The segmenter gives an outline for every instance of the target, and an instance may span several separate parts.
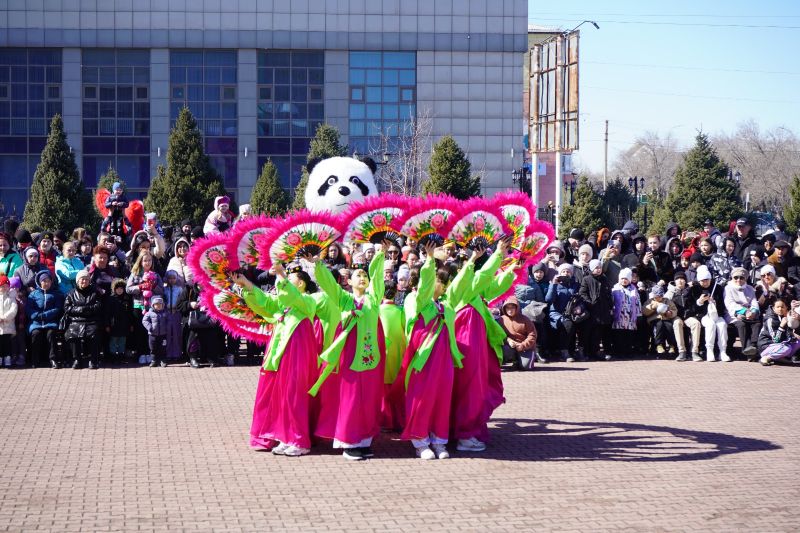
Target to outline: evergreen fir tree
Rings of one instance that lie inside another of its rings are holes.
[[[307,162],[316,159],[322,159],[339,156],[347,156],[347,146],[340,145],[340,135],[338,129],[331,125],[324,123],[319,125],[311,142],[309,152],[307,156]],[[305,166],[302,171],[301,179],[296,188],[295,187],[292,209],[296,210],[305,208],[305,200],[304,196],[308,181],[308,173]]]
[[[787,203],[784,205],[783,212],[784,219],[789,229],[792,233],[796,232],[800,226],[800,175],[795,175],[792,180],[788,193]]]
[[[423,189],[425,193],[446,193],[463,200],[480,195],[481,191],[480,177],[471,175],[471,165],[465,154],[452,136],[448,135],[441,138],[433,147],[433,154],[428,169],[430,179],[424,184]]]
[[[24,211],[23,225],[31,231],[54,230],[62,229],[69,231],[77,227],[95,227],[98,222],[92,207],[91,193],[86,189],[79,174],[74,155],[68,146],[61,116],[57,113],[51,121],[48,139],[41,155],[41,160],[35,172],[29,198]]]
[[[679,224],[681,228],[688,229],[702,228],[705,219],[710,218],[717,227],[727,227],[730,221],[736,219],[742,212],[739,187],[736,182],[728,179],[729,169],[728,165],[720,159],[705,134],[699,133],[696,138],[696,144],[685,156],[682,164],[675,172],[674,184],[667,197],[662,208],[656,211],[653,222],[653,228],[660,232],[664,230],[667,223],[673,221]]]
[[[586,176],[581,176],[573,195],[574,205],[563,205],[559,218],[559,238],[566,239],[572,228],[582,228],[588,234],[592,231],[602,227],[609,227],[609,216],[608,211],[605,207],[602,196],[593,188]]]
[[[263,166],[261,174],[252,191],[250,199],[251,209],[254,214],[281,215],[287,212],[290,203],[288,194],[281,185],[275,165],[269,159]]]
[[[636,210],[637,202],[627,184],[617,177],[609,182],[603,195],[603,201],[607,209],[612,212],[631,213]]]
[[[119,182],[123,187],[123,189],[127,189],[124,180],[122,180],[116,170],[109,164],[108,168],[98,181],[97,187],[95,191],[102,189],[106,189],[111,193],[114,182]],[[93,202],[96,213],[102,218],[102,215],[97,208],[96,204]]]
[[[167,167],[159,166],[156,175],[153,179],[144,202],[146,211],[154,211],[163,224],[178,224],[183,218],[201,222],[213,209],[214,197],[226,194],[221,178],[213,167],[204,151],[202,138],[195,119],[187,107],[183,107],[168,140]]]

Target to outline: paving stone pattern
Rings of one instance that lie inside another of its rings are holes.
[[[669,361],[629,361],[625,362],[548,365],[529,373],[505,372],[508,403],[496,411],[489,450],[479,455],[454,452],[451,460],[426,462],[413,458],[411,446],[384,433],[375,447],[376,458],[360,463],[347,463],[325,443],[316,447],[311,456],[291,458],[250,451],[246,443],[258,367],[70,370],[0,370],[0,437],[2,460],[0,479],[0,531],[340,531],[798,531],[800,491],[800,425],[797,414],[798,369],[743,363],[677,363]]]

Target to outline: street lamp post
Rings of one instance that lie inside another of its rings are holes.
[[[512,171],[512,179],[513,183],[517,184],[520,192],[524,193],[529,196],[531,195],[531,178],[530,173],[524,164],[520,168]]]
[[[646,200],[643,202],[645,186],[645,178],[636,176],[632,177],[629,177],[628,182],[629,188],[633,190],[637,206],[642,205],[643,207],[643,211],[642,226],[643,230],[647,228],[647,215],[648,217]]]
[[[574,206],[574,193],[577,187],[577,184],[574,179],[574,173],[573,178],[570,182],[565,182],[563,186],[565,194],[569,194],[569,205]]]

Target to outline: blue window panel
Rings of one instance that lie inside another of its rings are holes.
[[[10,135],[27,135],[28,131],[27,126],[27,119],[11,119],[10,124]]]
[[[206,138],[205,145],[205,150],[210,154],[236,154],[237,150],[237,140],[235,139],[220,137],[214,138]]]
[[[217,136],[222,135],[222,131],[221,122],[218,120],[210,120],[206,119],[203,123],[203,131],[205,135],[212,136]]]
[[[322,85],[324,82],[324,69],[309,69],[308,74],[308,83],[313,84]]]
[[[365,123],[362,121],[350,120],[349,125],[349,134],[352,136],[361,136],[365,135]]]
[[[47,118],[52,117],[56,114],[62,114],[62,103],[59,101],[48,101],[46,104],[46,114]]]
[[[7,101],[0,101],[0,118],[6,118],[10,117],[10,103]]]
[[[119,174],[121,179],[126,182],[127,187],[141,187],[139,176],[139,157],[135,156],[131,156],[119,155],[117,159],[115,168]]]
[[[361,119],[365,118],[366,109],[364,104],[350,104],[349,117],[351,119]]]
[[[273,83],[273,69],[259,68],[258,71],[258,84],[269,84]]]
[[[205,61],[206,65],[215,66],[228,66],[236,64],[236,52],[229,50],[207,50],[205,53]]]
[[[308,93],[307,86],[292,86],[291,91],[291,99],[296,102],[303,102],[307,101],[307,95]]]
[[[401,104],[399,107],[400,116],[402,120],[409,120],[416,117],[416,113],[415,112],[416,106],[412,104],[412,105]]]
[[[363,101],[364,99],[364,94],[363,88],[357,87],[352,87],[351,90],[350,95],[350,99],[353,101]]]
[[[205,83],[219,84],[221,79],[220,72],[219,68],[210,67],[206,67],[205,72],[204,79]]]
[[[132,137],[128,138],[121,138],[117,140],[117,153],[124,154],[137,154],[144,155],[149,154],[150,142],[149,137]]]
[[[220,101],[220,85],[206,85],[204,89],[204,95],[206,101]]]
[[[395,105],[388,105],[384,104],[383,107],[383,119],[394,120],[398,120],[398,107]]]
[[[222,118],[235,119],[237,116],[237,103],[222,103]]]
[[[99,99],[102,101],[114,101],[116,98],[116,89],[114,85],[110,86],[101,86],[99,90]]]
[[[5,83],[6,83],[10,81],[10,77],[9,70],[8,68],[4,66],[0,66],[0,82]]]
[[[381,68],[381,52],[359,52],[350,52],[350,65],[354,67]]]
[[[383,87],[383,102],[392,103],[396,103],[398,100],[398,87]]]
[[[189,83],[198,83],[198,84],[203,82],[203,67],[196,67],[192,68],[186,68],[186,82]]]
[[[237,120],[222,120],[222,135],[229,136],[237,136]]]
[[[46,68],[46,81],[49,83],[60,83],[62,80],[62,70],[60,66],[50,66]]]
[[[29,100],[44,100],[44,96],[45,94],[44,89],[44,85],[40,84],[32,84],[28,86],[28,96]]]
[[[381,119],[382,114],[381,111],[381,104],[370,104],[366,106],[366,117],[370,119]]]
[[[97,166],[97,158],[92,156],[83,156],[83,169],[81,174],[84,184],[88,187],[95,187],[98,181]]]
[[[170,57],[170,61],[171,65],[194,66],[203,64],[203,52],[195,50],[171,50]]]
[[[44,148],[46,144],[47,137],[30,137],[28,145],[28,154],[36,154],[37,159]],[[36,164],[33,168],[35,169]],[[38,164],[38,161],[35,163]]]
[[[117,64],[121,65],[138,66],[149,66],[150,60],[150,55],[148,50],[124,49],[120,49],[116,51],[117,53]]]
[[[117,67],[117,83],[133,83],[133,77],[134,79],[133,70],[131,67]]]
[[[6,119],[0,119],[0,135],[9,135],[10,133],[10,120]]]
[[[102,67],[98,69],[98,81],[101,83],[116,83],[116,69],[113,67]]]
[[[290,71],[288,68],[284,69],[275,69],[274,74],[274,83],[279,84],[290,84]]]
[[[291,80],[292,84],[308,84],[308,74],[307,69],[303,68],[293,68],[291,71]]]
[[[290,100],[290,87],[285,85],[279,86],[274,86],[274,101],[286,101]]]
[[[29,182],[27,155],[0,155],[0,187],[26,187]],[[5,202],[5,191],[3,191],[3,199]]]
[[[30,135],[47,135],[48,124],[46,120],[42,118],[36,119],[30,118],[28,127]]]
[[[381,102],[381,87],[366,87],[366,102]]]
[[[100,118],[111,118],[115,117],[115,113],[116,105],[112,102],[100,102],[99,105],[99,114]]]
[[[28,111],[28,116],[32,118],[39,118],[45,116],[45,106],[44,102],[38,101],[40,102],[32,101],[28,105],[29,113]]]
[[[119,102],[116,104],[117,110],[117,118],[133,118],[133,102]]]
[[[102,66],[107,65],[112,65],[116,63],[116,60],[114,50],[110,49],[84,49],[82,52],[82,60],[83,64],[88,65]]]
[[[257,119],[269,119],[273,118],[273,103],[259,103],[257,107]]]
[[[46,65],[61,64],[61,49],[29,49],[29,63],[33,65]]]
[[[97,83],[98,78],[97,73],[97,69],[92,67],[83,67],[83,83]]]
[[[377,121],[371,121],[366,123],[366,134],[369,136],[377,136],[381,135],[382,131],[382,127],[381,122]]]
[[[23,100],[27,99],[27,86],[23,84],[11,84],[10,98],[14,100]]]
[[[206,103],[204,106],[204,117],[207,119],[216,119],[220,118],[220,104],[215,102],[211,103]]]
[[[400,85],[416,85],[417,81],[417,70],[402,70],[399,72],[400,76]]]
[[[292,121],[291,128],[291,134],[294,136],[303,136],[308,135],[308,125],[307,121],[296,119]]]
[[[189,85],[187,88],[187,99],[191,102],[199,102],[203,100],[203,85]]]
[[[24,137],[0,137],[0,153],[9,154],[24,154],[28,152],[27,139]]]
[[[28,79],[27,78],[27,67],[11,67],[10,72],[11,73],[10,77],[12,82],[16,82],[27,83]]]
[[[11,117],[27,117],[27,105],[25,101],[19,102],[11,102]]]
[[[150,155],[146,156],[139,156],[139,187],[149,187],[151,182],[150,171]]]
[[[129,119],[119,119],[116,126],[117,130],[117,135],[122,136],[128,136],[133,135],[133,120]]]
[[[99,134],[102,135],[112,136],[115,135],[116,129],[116,121],[113,119],[99,119]]]
[[[308,117],[312,119],[320,119],[320,120],[324,118],[324,104],[309,104],[308,109]]]
[[[0,48],[0,65],[25,65],[27,62],[27,50],[20,48]]]
[[[380,85],[382,78],[380,70],[371,70],[366,72],[366,83],[372,85]]]
[[[384,52],[383,57],[383,66],[387,68],[414,68],[416,65],[416,60],[415,53],[411,52]]]
[[[101,137],[83,137],[83,150],[85,154],[102,154],[115,153],[115,144],[114,139],[108,139]]]
[[[221,68],[220,70],[222,83],[236,83],[237,79],[237,73],[236,68]]]
[[[134,135],[149,135],[150,133],[149,124],[149,120],[134,120]]]
[[[350,84],[357,85],[364,85],[366,82],[366,70],[354,69],[351,68],[350,73]]]
[[[383,73],[383,85],[398,85],[398,70],[384,70]]]
[[[292,149],[292,153],[296,155],[299,154],[307,154],[310,149],[310,143],[311,139],[306,137],[307,138],[293,138],[291,142]]]
[[[179,83],[186,83],[186,69],[182,67],[170,67],[170,80],[172,84]]]
[[[170,104],[170,114],[171,118],[176,119],[184,105],[183,103],[176,103],[174,102]]]
[[[117,100],[124,101],[133,101],[133,86],[117,86]]]
[[[265,139],[259,141],[259,153],[272,154],[291,154],[291,139],[286,137],[274,137]]]
[[[28,83],[43,83],[45,80],[45,71],[44,67],[38,67],[30,66],[28,69]]]
[[[12,214],[16,213],[20,218],[22,216],[28,197],[28,189],[4,189],[0,191],[0,197],[2,197],[5,208],[5,214]]]
[[[134,76],[133,81],[136,83],[149,83],[149,68],[143,67],[136,67],[134,70]]]
[[[292,187],[292,178],[290,166],[290,157],[286,156],[272,156],[271,154],[270,159],[276,168],[282,187],[289,189]]]
[[[270,66],[274,67],[283,66],[290,66],[290,56],[288,52],[281,52],[273,51],[271,52],[265,52],[259,53],[259,66]]]
[[[88,120],[84,119],[83,122],[83,132],[82,130],[83,135],[98,135],[98,120]]]
[[[272,135],[272,126],[271,121],[263,120],[259,120],[257,123],[257,135],[260,137]]]

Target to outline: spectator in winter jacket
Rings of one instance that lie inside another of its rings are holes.
[[[673,302],[665,298],[665,291],[663,287],[657,284],[652,287],[650,294],[650,298],[644,305],[642,311],[652,332],[657,354],[663,354],[667,351],[665,347],[668,344],[672,352],[675,352],[675,342],[673,330],[673,321],[677,315],[677,308]]]
[[[705,333],[705,341],[707,354],[706,361],[711,362],[716,361],[714,350],[715,340],[719,351],[720,361],[729,362],[731,358],[726,354],[728,337],[727,332],[727,323],[723,315],[725,315],[724,290],[716,280],[712,280],[712,275],[708,268],[701,266],[697,273],[697,284],[690,289],[689,302],[692,307],[691,314],[700,319]]]
[[[720,249],[723,245],[724,239],[720,230],[715,227],[713,221],[710,219],[706,219],[704,223],[704,230],[706,234],[716,249]]]
[[[758,341],[758,347],[760,356],[760,363],[765,366],[771,366],[778,360],[791,356],[794,363],[800,361],[797,354],[800,349],[800,335],[798,331],[800,327],[800,316],[797,311],[800,307],[800,301],[793,301],[788,306],[786,301],[778,299],[768,311],[765,317]],[[778,350],[774,350],[776,344],[781,344]]]
[[[193,275],[187,264],[186,258],[189,250],[190,244],[188,240],[184,238],[180,238],[175,243],[173,247],[173,256],[169,261],[166,271],[174,271],[178,278],[178,283],[182,288],[188,283],[193,283]]]
[[[8,277],[12,277],[17,269],[22,265],[23,261],[19,254],[12,250],[12,240],[9,234],[4,233],[0,233],[0,274]]]
[[[166,357],[173,360],[181,358],[182,352],[183,336],[182,317],[178,304],[182,297],[184,287],[178,283],[179,277],[178,273],[169,269],[165,275],[165,282],[163,298],[167,325],[167,334]]]
[[[735,232],[733,236],[735,247],[733,254],[741,261],[746,268],[750,268],[749,261],[751,249],[757,249],[760,243],[752,233],[752,226],[746,218],[739,218],[736,223]]]
[[[724,295],[726,311],[726,318],[728,322],[736,327],[742,348],[742,354],[750,359],[755,357],[758,353],[756,344],[761,325],[759,308],[754,289],[748,285],[746,279],[747,273],[745,269],[740,267],[732,271],[732,282],[726,285]]]
[[[683,243],[679,237],[674,237],[669,239],[666,246],[666,250],[672,259],[673,269],[677,269],[680,265],[680,258],[684,250]]]
[[[85,270],[81,270],[76,277],[76,287],[67,295],[64,305],[64,313],[66,317],[67,324],[64,337],[71,350],[73,360],[72,369],[80,369],[84,360],[89,358],[89,369],[99,369],[99,337],[100,328],[104,322],[103,309],[103,296],[91,282],[91,275]]]
[[[602,263],[596,259],[589,262],[589,269],[591,274],[583,278],[578,294],[587,306],[590,318],[580,327],[581,341],[587,357],[593,358],[598,356],[600,339],[602,338],[607,351],[606,355],[609,360],[611,343],[610,328],[613,316],[611,286],[607,278],[602,271]]]
[[[612,325],[614,341],[613,351],[617,355],[630,355],[633,351],[637,321],[641,313],[641,303],[637,286],[632,284],[632,270],[624,267],[619,274],[618,283],[612,288],[613,308],[613,318]]]
[[[587,244],[583,244],[577,251],[577,259],[573,261],[574,268],[575,266],[573,276],[578,284],[579,286],[584,276],[591,275],[589,264],[593,257],[594,252],[591,246]]]
[[[50,232],[45,232],[40,235],[38,248],[40,255],[40,263],[44,265],[55,277],[55,267],[58,254],[57,253],[54,247],[53,234]]]
[[[549,304],[549,323],[554,333],[556,345],[554,348],[559,350],[562,361],[567,361],[572,358],[571,352],[574,348],[577,330],[570,316],[564,314],[568,304],[573,296],[577,294],[579,287],[572,276],[573,266],[569,264],[559,265],[558,273],[553,279],[544,300]]]
[[[142,251],[133,265],[131,274],[127,280],[126,291],[132,297],[135,317],[134,324],[134,338],[137,350],[140,355],[140,364],[145,364],[149,350],[146,335],[142,325],[142,318],[150,306],[150,298],[163,295],[163,282],[160,276],[154,271],[154,259],[150,251]]]
[[[48,269],[39,262],[39,253],[37,249],[31,246],[24,251],[24,262],[15,272],[14,276],[20,279],[21,286],[26,293],[29,294],[36,289],[36,275],[43,270]]]
[[[524,310],[528,305],[534,301],[546,305],[545,298],[550,284],[545,280],[545,268],[543,263],[539,263],[529,268],[527,284],[518,284],[515,289],[515,295],[519,303],[520,311]],[[534,322],[537,332],[537,347],[535,351],[536,362],[545,363],[547,362],[544,358],[547,336],[547,328],[544,319]],[[547,316],[546,310],[543,310],[543,317]]]
[[[143,315],[142,324],[147,332],[148,338],[148,344],[150,352],[150,367],[154,367],[158,366],[167,367],[166,353],[168,326],[167,322],[168,320],[164,308],[164,299],[160,296],[153,296],[150,309]]]
[[[607,247],[601,251],[598,257],[601,261],[604,275],[610,280],[618,279],[619,274],[623,267],[623,257],[621,254],[621,249],[617,241],[609,241]]]
[[[560,240],[554,240],[548,247],[546,251],[546,258],[543,260],[546,267],[545,272],[545,278],[549,282],[558,275],[559,267],[564,261],[565,254],[563,244]]]
[[[77,257],[81,260],[85,267],[88,267],[91,263],[92,256],[92,252],[94,245],[92,240],[90,236],[85,236],[77,242],[79,247]]]
[[[107,300],[108,319],[108,324],[105,329],[109,336],[109,341],[108,352],[116,361],[123,362],[126,351],[127,338],[133,331],[133,306],[131,297],[126,292],[126,282],[122,279],[116,279],[112,284],[112,294]]]
[[[75,281],[77,273],[85,268],[83,263],[80,259],[76,257],[76,247],[75,243],[71,241],[66,241],[62,247],[62,254],[56,259],[56,274],[58,278],[58,288],[61,293],[66,296],[76,286]]]
[[[791,248],[788,242],[781,240],[775,243],[774,252],[768,256],[767,261],[775,270],[777,277],[788,278],[790,269],[794,262],[790,256],[791,252],[790,251]]]
[[[726,237],[724,241],[722,249],[713,255],[710,262],[706,263],[718,286],[723,286],[729,282],[732,270],[742,266],[742,261],[735,255],[736,241],[735,237]]]
[[[99,243],[93,250],[92,260],[90,265],[87,270],[90,275],[92,285],[103,295],[108,296],[111,292],[111,285],[115,279],[120,277],[119,271],[115,268],[109,265],[109,251],[107,247]]]
[[[16,326],[15,321],[18,310],[18,306],[16,300],[16,292],[11,289],[9,278],[4,274],[0,274],[0,364],[6,368],[10,368],[12,363],[12,338],[16,333]]]
[[[673,283],[669,285],[666,297],[674,303],[676,308],[676,315],[673,321],[673,330],[678,350],[676,361],[687,361],[689,357],[685,337],[686,328],[690,330],[691,350],[692,361],[702,361],[699,351],[701,330],[702,326],[700,320],[694,313],[695,307],[691,302],[691,289],[687,286],[686,273],[676,271]]]
[[[24,251],[28,249],[26,248],[32,247],[32,238],[31,234],[28,230],[24,229],[18,229],[14,235],[14,238],[17,243],[17,251],[21,256],[25,257]]]
[[[536,329],[532,321],[522,314],[517,299],[512,295],[504,302],[499,322],[507,336],[504,342],[503,349],[504,360],[513,361],[516,367],[520,369],[532,368],[533,362],[533,352],[536,346]]]
[[[28,328],[31,338],[31,356],[30,367],[43,366],[44,353],[49,353],[49,364],[54,368],[60,368],[60,363],[57,359],[55,336],[64,307],[64,297],[54,286],[54,277],[48,269],[43,269],[36,274],[35,284],[37,288],[30,293],[27,300],[26,311],[29,324]]]
[[[646,236],[640,233],[638,233],[632,236],[632,251],[624,256],[622,260],[623,267],[631,268],[637,268],[647,250],[647,240]]]
[[[662,281],[666,283],[672,281],[674,272],[671,258],[669,254],[661,249],[661,238],[657,235],[651,235],[648,239],[647,244],[648,248],[640,258],[638,268],[640,280],[646,283],[648,286]]]

